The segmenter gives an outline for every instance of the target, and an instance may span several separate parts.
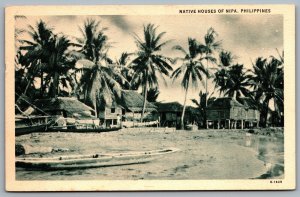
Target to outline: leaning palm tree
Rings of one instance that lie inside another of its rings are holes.
[[[200,82],[203,84],[203,75],[207,76],[209,74],[208,73],[201,61],[199,61],[199,45],[195,39],[189,38],[188,39],[188,46],[189,48],[188,52],[182,47],[178,45],[173,48],[183,53],[184,57],[182,58],[177,58],[177,60],[181,60],[182,61],[182,65],[174,71],[172,75],[173,81],[178,78],[181,74],[183,74],[183,78],[181,82],[181,84],[185,91],[184,105],[183,110],[181,117],[181,129],[184,129],[184,119],[186,106],[186,102],[188,91],[190,87],[190,85],[193,87],[198,87]]]
[[[164,46],[168,44],[170,40],[166,41],[162,41],[162,37],[167,33],[165,32],[157,33],[157,28],[153,24],[149,24],[144,27],[143,34],[145,39],[142,39],[137,35],[134,36],[138,50],[136,54],[137,56],[131,63],[131,67],[135,72],[133,76],[131,81],[131,85],[140,85],[143,89],[144,100],[141,118],[141,123],[143,120],[147,101],[147,97],[148,89],[158,86],[158,76],[156,75],[161,75],[163,79],[163,75],[169,76],[169,71],[172,71],[172,67],[170,65],[171,59],[160,54],[159,53]]]
[[[253,65],[253,69],[252,74],[250,77],[251,85],[254,89],[255,98],[260,101],[261,107],[261,116],[260,121],[262,127],[266,127],[267,123],[267,119],[269,111],[269,104],[270,100],[274,100],[275,105],[278,104],[283,103],[283,92],[284,82],[283,66],[283,62],[273,57],[269,61],[264,58],[258,58]]]

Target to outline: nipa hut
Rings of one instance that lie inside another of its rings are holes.
[[[218,98],[207,107],[207,129],[240,129],[257,127],[259,123],[259,118],[260,114],[258,110],[248,105],[244,105],[240,103],[236,100],[232,98],[228,98]]]
[[[115,127],[119,127],[120,125],[121,118],[124,113],[124,108],[120,105],[115,102],[113,102],[112,105],[108,106],[109,105],[101,106],[100,107],[99,115],[100,123],[101,125],[107,128]]]
[[[179,128],[181,123],[181,115],[183,110],[183,106],[180,103],[176,102],[171,102],[167,103],[156,103],[157,106],[160,119],[160,125],[164,127],[174,127]]]
[[[173,102],[163,103],[157,102],[156,104],[158,113],[160,118],[160,125],[164,127],[173,127],[180,128],[181,122],[181,117],[183,109],[183,105],[177,102]],[[199,116],[198,109],[191,106],[187,106],[186,108],[184,120],[185,124],[192,124],[197,123],[198,117],[193,117],[196,116],[194,115]]]
[[[34,105],[48,114],[53,115],[60,115],[66,118],[66,117],[83,118],[89,118],[93,117],[92,114],[94,111],[92,108],[86,105],[75,98],[71,97],[56,97],[58,98],[44,99],[39,99],[34,102]]]
[[[124,121],[139,121],[141,117],[142,111],[143,110],[144,98],[142,95],[135,91],[129,90],[123,90],[122,93],[122,97],[119,103],[123,108],[123,113],[122,113]],[[157,111],[157,107],[153,104],[147,101],[145,110],[144,119],[146,121],[150,121],[155,120],[157,119],[156,115],[155,115]]]

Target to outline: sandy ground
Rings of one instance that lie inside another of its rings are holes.
[[[160,158],[145,164],[139,164],[99,168],[69,170],[51,171],[47,172],[41,171],[29,171],[21,168],[17,168],[16,177],[19,180],[90,180],[95,179],[99,180],[150,179],[172,179],[176,180],[189,179],[248,179],[260,177],[269,170],[270,164],[279,163],[283,166],[283,138],[256,135],[246,136],[244,132],[230,131],[214,131],[210,130],[198,131],[157,131],[150,128],[142,128],[140,129],[125,129],[116,132],[102,133],[38,133],[21,136],[16,137],[16,143],[20,143],[27,146],[27,152],[35,152],[39,151],[46,152],[53,149],[64,151],[60,152],[41,154],[28,154],[31,156],[44,155],[42,156],[85,154],[131,151],[150,150],[174,147],[180,149],[177,153],[167,154]],[[283,173],[281,168],[280,177]]]

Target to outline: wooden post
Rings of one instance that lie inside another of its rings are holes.
[[[241,129],[244,129],[244,122],[245,121],[241,120]]]
[[[231,123],[229,118],[228,123],[228,129],[232,128],[231,127]]]
[[[134,112],[132,112],[133,114],[133,129],[135,127],[134,123],[135,121],[134,116]]]
[[[217,124],[217,128],[219,131],[220,127],[220,120],[218,120]]]
[[[208,130],[209,129],[209,125],[208,122],[210,121],[206,120],[206,125]]]

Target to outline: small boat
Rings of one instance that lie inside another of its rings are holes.
[[[171,148],[167,149],[155,150],[149,151],[131,152],[127,152],[104,154],[101,153],[97,154],[83,155],[63,156],[48,158],[28,158],[24,157],[24,158],[17,157],[15,163],[16,167],[27,168],[33,170],[61,170],[68,169],[87,168],[104,167],[125,165],[146,163],[158,158],[163,155],[175,152],[179,150],[175,148]]]
[[[71,132],[78,133],[95,132],[95,133],[106,132],[117,131],[121,129],[120,127],[105,128],[95,127],[84,127],[78,128],[74,125],[70,126],[64,127],[57,126],[53,126],[49,127],[47,131],[50,132]]]
[[[51,117],[49,116],[30,116],[16,115],[15,120],[15,136],[18,136],[27,134],[35,132],[42,132],[46,131],[48,127],[51,123]]]

